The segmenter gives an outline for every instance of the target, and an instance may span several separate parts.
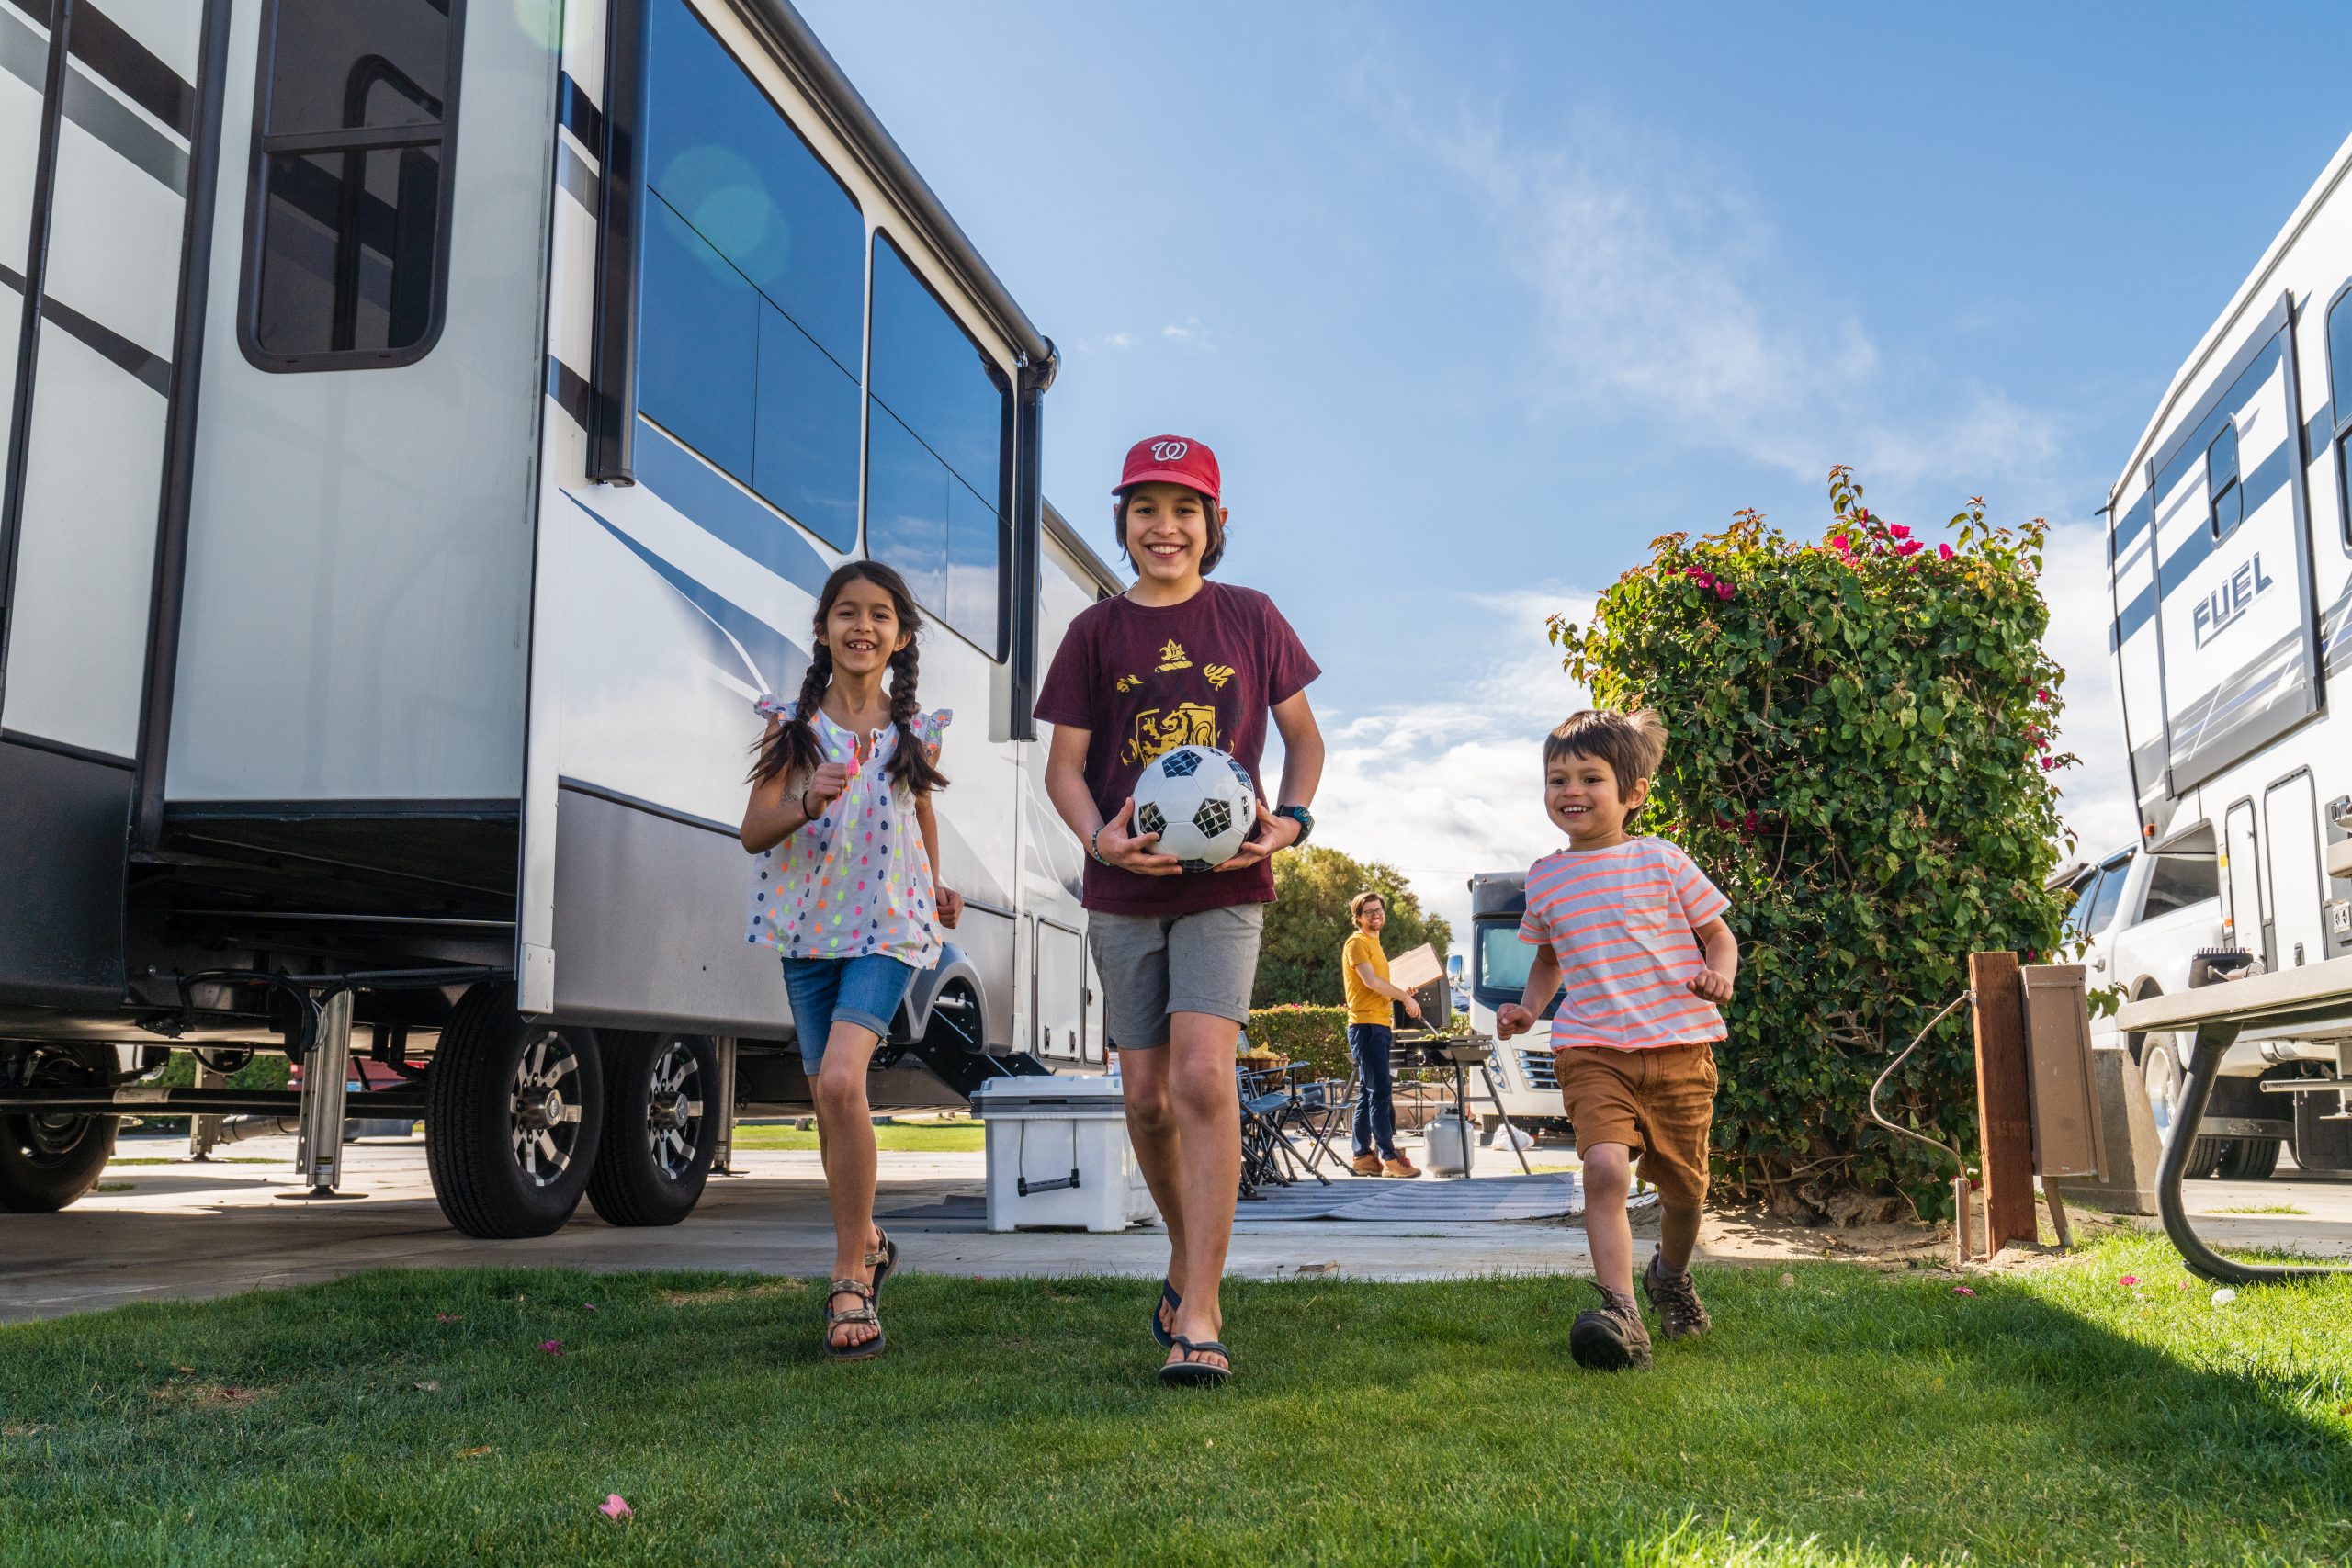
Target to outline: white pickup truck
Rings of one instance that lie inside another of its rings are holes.
[[[2223,922],[2218,859],[2208,852],[2146,852],[2130,845],[2097,863],[2071,864],[2050,881],[2076,894],[2064,928],[2068,939],[2083,943],[2082,959],[2091,988],[2117,987],[2124,1002],[2188,990],[2192,961],[2199,950],[2233,944]],[[2186,1172],[2190,1176],[2259,1179],[2272,1173],[2294,1127],[2285,1101],[2255,1088],[2265,1073],[2291,1076],[2304,1052],[2292,1042],[2236,1043],[2223,1059],[2221,1077]],[[2093,1044],[2126,1048],[2142,1074],[2160,1138],[2170,1138],[2189,1037],[2158,1032],[2117,1034],[2112,1016],[2092,1020]]]

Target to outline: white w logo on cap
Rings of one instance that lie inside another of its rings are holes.
[[[1182,440],[1165,440],[1155,442],[1150,449],[1155,459],[1161,462],[1170,462],[1178,460],[1186,456],[1189,450],[1189,443]]]

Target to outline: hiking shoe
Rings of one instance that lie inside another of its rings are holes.
[[[1573,1359],[1588,1369],[1606,1371],[1648,1370],[1652,1363],[1652,1341],[1633,1297],[1601,1289],[1602,1307],[1579,1312],[1570,1330],[1570,1348]]]
[[[1376,1154],[1367,1152],[1354,1156],[1351,1167],[1355,1175],[1365,1177],[1379,1177],[1382,1173],[1382,1161]]]
[[[1420,1168],[1415,1166],[1400,1153],[1396,1157],[1386,1160],[1382,1167],[1382,1174],[1391,1178],[1416,1178],[1422,1174]]]
[[[1656,1252],[1641,1277],[1641,1290],[1660,1317],[1662,1337],[1668,1340],[1702,1336],[1711,1329],[1711,1320],[1697,1294],[1690,1272],[1671,1276],[1662,1269],[1662,1256]]]

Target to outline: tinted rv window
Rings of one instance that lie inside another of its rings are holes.
[[[2333,434],[2341,512],[2340,525],[2346,545],[2352,545],[2352,286],[2347,286],[2332,302],[2326,319]]]
[[[992,656],[1000,656],[1001,491],[1009,385],[886,236],[877,235],[873,255],[870,445],[867,504],[869,555],[898,568],[924,604]]]
[[[2233,423],[2224,423],[2207,449],[2207,468],[2211,526],[2216,538],[2229,532],[2240,519],[2242,509],[2242,491],[2239,482],[2238,443]]]
[[[2219,863],[2213,856],[2158,855],[2146,897],[2145,917],[2149,919],[2220,897]]]
[[[650,76],[646,135],[647,207],[639,328],[639,406],[643,413],[829,543],[845,550],[855,545],[865,225],[854,201],[751,77],[682,0],[656,0],[650,23]]]
[[[264,14],[256,89],[257,159],[251,187],[241,337],[248,357],[266,370],[391,367],[422,357],[438,333],[447,272],[449,172],[465,0],[272,0]]]
[[[2101,874],[2099,871],[2094,870],[2086,874],[2066,889],[2075,896],[2067,913],[2062,929],[2069,939],[2086,934],[2087,919],[2091,912]]]
[[[2104,931],[2113,919],[2129,876],[2129,861],[2110,864],[2103,869],[2097,889],[2088,898],[2088,909],[2082,924],[2086,934],[2096,935]]]

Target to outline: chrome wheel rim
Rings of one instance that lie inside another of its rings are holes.
[[[577,1148],[582,1126],[578,1055],[561,1034],[549,1032],[527,1043],[517,1066],[510,1098],[510,1146],[518,1168],[526,1180],[542,1189],[560,1179],[569,1169]]]
[[[669,1180],[683,1180],[691,1173],[702,1132],[704,1113],[703,1085],[699,1062],[690,1044],[682,1038],[665,1039],[653,1065],[647,1100],[646,1131],[650,1156],[656,1168]]]

